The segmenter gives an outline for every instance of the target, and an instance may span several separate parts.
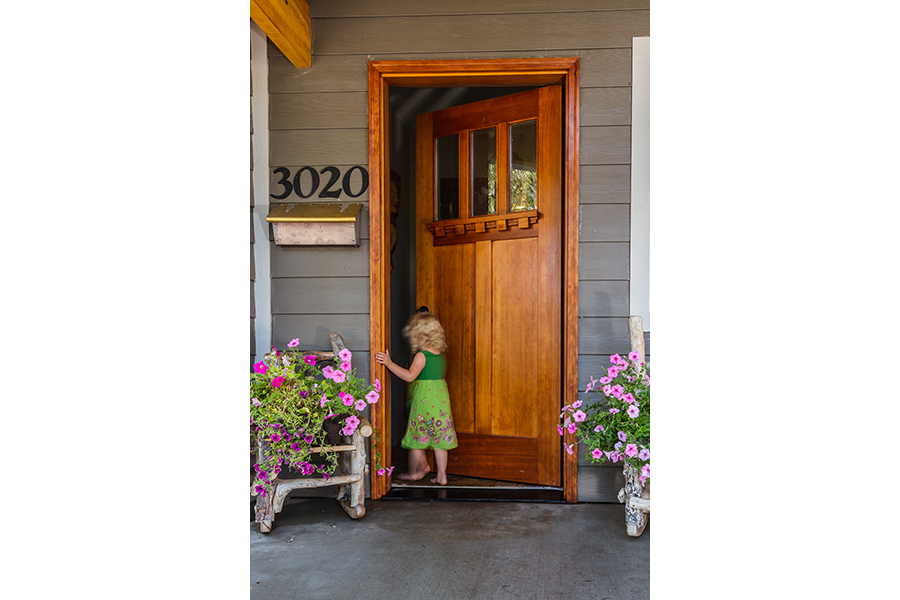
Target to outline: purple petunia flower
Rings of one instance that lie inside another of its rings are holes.
[[[649,449],[642,447],[642,448],[639,453],[638,456],[641,460],[647,461],[650,457],[650,453]]]
[[[618,431],[617,436],[619,440],[623,442],[627,441],[627,434],[623,431]]]

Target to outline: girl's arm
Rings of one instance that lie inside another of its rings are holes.
[[[377,352],[375,356],[376,362],[384,365],[394,374],[406,382],[411,382],[415,380],[421,372],[424,367],[426,362],[423,352],[417,352],[409,369],[405,369],[392,361],[388,351],[385,352]]]

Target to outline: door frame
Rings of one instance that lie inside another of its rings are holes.
[[[579,244],[578,229],[579,183],[579,57],[566,58],[403,61],[369,61],[368,66],[368,125],[370,268],[369,304],[370,328],[370,373],[382,383],[382,401],[369,406],[372,426],[381,433],[371,441],[371,498],[378,499],[390,489],[390,476],[377,474],[376,468],[389,466],[391,461],[390,426],[390,371],[374,361],[375,351],[390,347],[390,180],[388,130],[388,93],[390,87],[529,86],[564,84],[563,146],[564,150],[563,233],[562,398],[565,405],[578,400],[578,300]],[[567,502],[577,502],[577,453],[563,452],[563,492]],[[559,443],[577,444],[575,436],[567,432]]]

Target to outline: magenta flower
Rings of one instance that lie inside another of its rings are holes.
[[[359,399],[356,403],[354,408],[358,411],[363,411],[366,407],[367,405],[365,400],[363,399]]]
[[[324,407],[328,400],[325,394],[323,394],[320,401],[320,407]]]
[[[650,465],[649,463],[645,465],[644,465],[641,470],[641,474],[643,477],[650,478]]]
[[[578,409],[584,403],[580,400],[578,400],[572,404],[572,408],[574,409]]]
[[[344,349],[340,351],[338,355],[341,360],[346,362],[350,361],[352,357],[352,353],[347,349]]]
[[[297,451],[301,448],[300,447],[299,443],[294,442],[296,443],[291,444],[290,448],[295,451]]]
[[[274,378],[271,382],[272,386],[275,387],[280,387],[280,385],[285,381],[285,377],[279,376]]]
[[[606,430],[602,424],[599,424],[598,426],[594,428],[594,431],[598,433],[599,433]]]
[[[342,401],[345,406],[350,406],[354,404],[354,398],[348,392],[341,391],[339,393],[339,397]]]
[[[561,425],[557,424],[557,426],[558,432],[560,436],[564,436],[566,430]]]
[[[618,431],[617,436],[619,440],[623,442],[627,441],[627,434],[623,431]]]
[[[264,487],[260,485],[257,485],[255,489],[256,493],[259,495],[265,496],[266,492]]]
[[[609,409],[609,413],[612,414],[616,414],[620,412],[618,408],[617,408],[614,407]]]
[[[340,368],[341,370],[345,372],[349,372],[351,370],[352,366],[350,361],[345,361],[341,363]]]
[[[603,451],[598,448],[592,450],[591,454],[594,459],[601,459],[603,456]]]
[[[615,397],[619,399],[621,399],[621,398],[624,393],[624,388],[620,385],[615,385],[611,387],[611,394]]]
[[[633,405],[630,405],[626,412],[630,418],[634,419],[638,416],[640,412],[638,408],[635,404],[631,404]]]
[[[574,421],[579,422],[583,422],[586,418],[587,417],[586,413],[580,410],[577,410],[573,415],[573,417]]]
[[[377,475],[382,476],[384,476],[386,472],[387,471],[383,468],[381,468],[377,470]]]
[[[614,463],[618,462],[620,457],[618,452],[614,451],[607,454],[608,457],[611,462]]]
[[[381,383],[376,377],[375,382],[375,391],[380,393],[381,391]]]
[[[575,422],[571,423],[566,427],[567,431],[571,434],[575,434],[577,431],[577,426]]]
[[[370,391],[366,396],[366,401],[370,403],[371,404],[377,403],[379,399],[379,393],[375,391]]]
[[[610,384],[612,380],[612,377],[606,376],[599,378],[598,381],[600,384],[605,385]]]
[[[298,338],[294,338],[286,345],[290,348],[293,348],[299,345],[299,340]]]
[[[635,457],[638,453],[637,444],[631,443],[626,445],[624,452],[628,457]]]
[[[585,389],[585,393],[586,393],[590,392],[592,388],[594,383],[593,379],[592,377],[592,381],[588,383]]]
[[[610,366],[607,370],[607,376],[611,378],[611,379],[615,379],[618,375],[619,371],[618,367],[614,366]]]
[[[313,439],[313,437],[314,436],[308,435],[303,438],[306,443],[312,443]]]
[[[344,372],[339,370],[334,370],[331,375],[331,379],[337,383],[342,383],[346,380],[346,376]]]
[[[324,376],[325,377],[331,379],[334,372],[334,370],[330,365],[323,368],[322,372]]]
[[[254,363],[254,368],[255,372],[260,374],[264,374],[267,372],[268,368],[266,364],[262,361],[259,362],[255,364]]]
[[[387,469],[387,475],[391,475],[393,472],[395,467],[393,466],[392,466]]]
[[[632,404],[635,400],[634,395],[630,393],[626,393],[622,396],[621,400],[629,404]]]
[[[620,355],[616,353],[616,354],[610,356],[610,362],[613,364],[619,364],[622,359]]]
[[[639,453],[638,456],[641,460],[647,461],[650,457],[650,453],[649,449],[642,447],[642,448]]]
[[[345,421],[345,427],[340,431],[344,435],[352,435],[358,426],[360,421],[356,416],[350,415]]]
[[[258,400],[259,399],[255,397],[251,399],[251,404],[252,402],[253,406],[261,406],[262,403]]]
[[[270,437],[270,441],[274,443],[279,442],[281,438],[279,434],[275,433]]]
[[[641,359],[640,354],[640,353],[636,351],[633,351],[628,354],[629,361],[630,360],[635,363],[639,363]]]
[[[564,447],[566,451],[570,456],[574,453],[573,448],[574,448],[574,444],[565,444],[564,442]]]
[[[314,355],[308,355],[304,357],[304,362],[307,364],[314,366],[316,365],[316,359]]]

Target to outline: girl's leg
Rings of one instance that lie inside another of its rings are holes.
[[[425,451],[422,449],[409,449],[408,454],[408,472],[399,476],[400,479],[410,481],[416,481],[420,479],[430,472],[427,462]]]
[[[446,471],[448,460],[448,450],[434,449],[437,476],[431,481],[440,485],[447,485],[447,475]]]

